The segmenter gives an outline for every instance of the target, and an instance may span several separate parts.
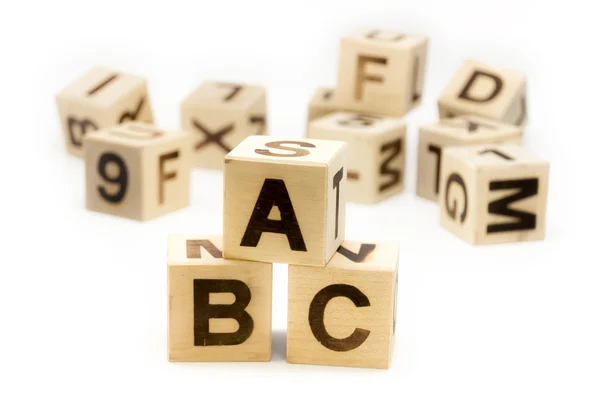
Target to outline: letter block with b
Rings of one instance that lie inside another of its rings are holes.
[[[290,265],[288,272],[289,299],[288,304],[287,361],[291,363],[346,366],[389,369],[394,344],[395,330],[398,269],[398,246],[390,243],[363,243],[345,240],[326,267],[317,267]]]
[[[203,83],[188,96],[181,104],[181,119],[182,129],[194,135],[192,163],[196,167],[216,169],[223,169],[224,163],[224,156],[249,135],[267,135],[266,90],[261,86],[208,81]]]
[[[507,124],[476,116],[462,116],[454,118],[443,119],[437,123],[420,127],[419,132],[417,186],[417,196],[437,202],[440,189],[440,174],[442,162],[442,152],[445,147],[455,146],[485,144],[520,143],[522,136],[522,128],[518,126]]]
[[[313,121],[309,126],[308,136],[315,139],[336,140],[348,142],[348,170],[347,174],[348,184],[348,201],[357,203],[370,204],[376,203],[401,191],[404,186],[405,147],[406,125],[400,118],[384,118],[363,114],[341,112],[331,114]]]
[[[154,122],[148,94],[146,80],[141,77],[126,74],[103,68],[98,67],[91,70],[61,91],[56,97],[59,115],[65,139],[66,148],[69,153],[81,157],[83,153],[82,146],[84,136],[89,132],[131,121]]]
[[[189,205],[190,197],[190,136],[182,132],[166,132],[146,123],[132,122],[105,129],[86,135],[84,153],[86,174],[86,206],[90,210],[140,220],[148,220]]]
[[[483,145],[445,148],[443,152],[439,199],[442,226],[470,244],[486,244],[542,240],[545,234],[545,223],[549,170],[549,163],[532,154],[517,144],[505,144],[503,145]]]
[[[224,190],[224,250],[226,258],[309,265],[325,265],[345,238],[346,175],[347,145],[343,142],[311,139],[287,140],[261,136],[250,136],[225,157]]]
[[[169,342],[169,361],[269,361],[271,357],[272,263],[230,260],[223,259],[221,237],[190,235],[171,235],[168,239]]]
[[[336,99],[342,109],[400,117],[421,103],[427,57],[428,39],[424,36],[402,34],[371,29],[358,31],[342,38],[339,63],[338,82],[336,90]]]
[[[461,115],[476,115],[516,125],[523,125],[527,117],[526,98],[526,79],[524,74],[518,71],[494,67],[471,60],[466,60],[443,92],[438,101],[440,119],[445,118],[450,118]]]

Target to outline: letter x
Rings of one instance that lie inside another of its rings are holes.
[[[222,141],[224,136],[232,131],[234,126],[232,123],[219,130],[214,133],[205,128],[205,127],[195,120],[192,120],[193,125],[201,132],[205,135],[206,139],[202,142],[198,142],[195,147],[195,150],[199,150],[204,147],[211,143],[214,143],[220,147],[226,152],[229,153],[232,149],[225,145]]]

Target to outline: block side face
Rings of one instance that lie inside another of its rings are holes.
[[[417,165],[417,188],[416,192],[419,197],[432,201],[437,202],[441,188],[441,171],[443,160],[442,154],[445,147],[462,144],[459,140],[454,137],[442,134],[433,127],[421,127],[419,131],[418,156]]]
[[[246,138],[226,156],[226,164],[228,160],[251,161],[266,164],[284,164],[302,166],[326,166],[346,145],[342,142],[330,141],[314,139],[287,139],[264,136],[258,136],[254,135]]]
[[[342,39],[341,45],[337,92],[338,101],[343,108],[394,116],[402,116],[421,101],[428,41],[425,37],[413,35],[391,34],[380,31],[377,35],[373,36],[373,31],[362,31],[357,34],[350,35]]]
[[[265,163],[230,159],[225,163],[224,200],[224,252],[226,258],[276,262],[293,262],[312,265],[324,265],[325,243],[326,230],[323,215],[327,200],[326,191],[327,168],[323,166],[303,166],[287,164]]]
[[[219,169],[224,169],[224,157],[249,134],[249,110],[231,110],[223,108],[196,107],[182,107],[182,117],[181,121],[182,129],[193,136],[192,157],[193,166],[202,168]]]
[[[410,64],[410,49],[391,46],[382,46],[367,42],[347,38],[342,40],[340,52],[340,59],[336,95],[339,102],[344,107],[358,108],[362,111],[379,113],[387,115],[402,116],[408,111],[409,107],[403,94],[410,85],[406,80],[406,71]]]
[[[477,171],[476,167],[466,162],[451,152],[444,150],[442,157],[442,164],[440,176],[440,190],[439,194],[440,216],[441,225],[449,231],[470,244],[475,244],[475,231],[479,200],[478,198]]]
[[[57,109],[64,137],[66,150],[71,154],[78,157],[83,157],[83,147],[84,137],[89,134],[112,124],[112,117],[109,111],[87,103],[80,102],[72,98],[57,98]]]
[[[393,311],[392,304],[394,296],[393,283],[395,276],[393,272],[371,272],[322,268],[315,268],[289,265],[289,286],[287,345],[287,361],[293,363],[378,368],[388,368],[390,357],[390,346],[393,321]],[[336,344],[331,338],[339,339]],[[338,295],[332,296],[337,291]]]
[[[346,206],[348,195],[348,181],[347,177],[348,169],[348,146],[345,146],[342,151],[339,151],[326,168],[327,174],[325,185],[325,193],[326,199],[323,205],[323,211],[322,220],[325,224],[325,240],[323,256],[323,261],[318,265],[325,265],[345,238],[346,214]]]
[[[542,240],[545,236],[545,227],[548,187],[549,167],[548,163],[536,163],[510,167],[496,168],[489,167],[482,170],[481,175],[481,199],[483,206],[477,220],[476,240],[478,244],[488,244]]]
[[[518,96],[525,81],[524,75],[516,71],[499,68],[468,60],[459,69],[443,92],[438,102],[440,106],[440,118],[469,114],[477,115],[513,123],[514,121],[506,119],[507,112]]]
[[[390,197],[395,194],[400,192],[404,189],[405,179],[406,151],[407,146],[406,139],[406,126],[403,125],[397,128],[389,130],[379,136],[377,141],[376,156],[376,195],[375,200],[378,202]]]
[[[133,85],[126,90],[119,94],[119,96],[111,100],[105,107],[110,115],[111,121],[109,121],[108,126],[112,126],[136,121],[140,123],[153,124],[153,115],[150,98],[148,91],[146,82],[142,79],[135,85]]]
[[[377,184],[376,177],[378,173],[377,166],[378,149],[376,136],[368,139],[356,133],[358,128],[351,129],[347,128],[339,129],[337,126],[337,119],[331,119],[326,116],[327,122],[320,119],[310,124],[309,133],[310,137],[318,139],[344,141],[348,146],[346,173],[347,201],[368,204],[374,202],[377,194]]]
[[[85,139],[84,152],[86,184],[86,206],[89,210],[139,220],[143,220],[142,207],[143,190],[142,163],[142,154],[140,149],[130,147],[125,145],[108,142],[101,136],[91,135]]]
[[[214,266],[207,263],[200,265],[169,265],[168,271],[169,303],[169,361],[269,361],[271,357],[272,264],[263,263],[241,264],[221,263],[222,260],[215,260]],[[225,304],[224,313],[232,318],[208,318],[208,335],[206,331],[207,310],[218,304]],[[238,301],[242,302],[237,307],[244,307],[243,312],[227,307]],[[244,318],[245,312],[252,321],[250,329]],[[208,305],[202,300],[208,295]],[[239,324],[238,317],[244,324]],[[223,346],[218,343],[228,343]]]
[[[143,218],[147,220],[152,219],[164,214],[189,206],[190,202],[190,185],[191,151],[190,140],[188,136],[181,136],[177,135],[158,144],[154,144],[145,148],[142,159],[143,201]]]

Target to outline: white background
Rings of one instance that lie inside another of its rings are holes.
[[[156,1],[52,1],[2,3],[0,11],[0,107],[2,140],[0,302],[0,398],[137,398],[178,399],[232,397],[341,398],[459,399],[598,399],[600,395],[600,276],[597,247],[598,225],[598,121],[600,78],[598,9],[586,1],[465,0],[361,1]],[[102,65],[147,76],[157,124],[165,128],[179,128],[179,102],[204,78],[260,83],[268,87],[270,133],[282,137],[302,137],[308,100],[317,86],[335,84],[340,35],[360,27],[387,28],[430,35],[429,61],[423,105],[406,117],[410,129],[406,192],[375,207],[347,206],[347,237],[366,240],[391,239],[401,244],[397,342],[392,368],[388,371],[292,365],[284,362],[288,272],[284,265],[275,265],[273,318],[274,340],[273,362],[254,364],[174,364],[166,361],[166,236],[171,233],[221,233],[222,173],[198,170],[193,173],[192,207],[144,224],[85,211],[83,162],[65,153],[53,95],[91,66]],[[543,242],[471,248],[438,226],[438,206],[415,197],[417,126],[437,120],[435,99],[464,58],[523,70],[528,76],[530,117],[524,144],[551,162],[547,239]]]

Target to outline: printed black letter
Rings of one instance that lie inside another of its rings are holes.
[[[265,179],[265,180],[243,237],[239,246],[252,247],[256,247],[260,240],[263,232],[279,233],[287,236],[291,250],[296,251],[307,251],[291,200],[284,181],[279,179]],[[268,218],[271,211],[274,206],[278,207],[281,216],[281,220],[272,220]]]

